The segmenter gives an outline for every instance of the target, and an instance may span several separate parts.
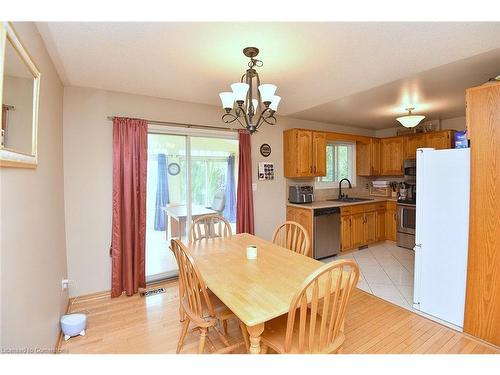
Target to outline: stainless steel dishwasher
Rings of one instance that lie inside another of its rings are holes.
[[[338,254],[340,251],[340,207],[330,207],[328,208],[314,209],[314,246],[313,257],[316,259],[326,258]]]

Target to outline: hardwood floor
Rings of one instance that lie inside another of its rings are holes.
[[[166,293],[148,297],[135,296],[112,299],[108,296],[100,296],[90,299],[77,299],[71,307],[71,312],[84,312],[88,314],[87,334],[83,337],[74,337],[66,342],[62,342],[60,349],[64,353],[175,353],[180,327],[178,309],[178,289],[176,280],[160,285],[166,288]],[[500,350],[420,316],[398,306],[391,304],[360,290],[356,289],[349,306],[345,322],[346,340],[344,346],[344,353],[396,354],[401,353],[455,353],[500,354]],[[181,353],[197,353],[198,332],[189,331]],[[231,343],[242,340],[237,321],[230,321],[228,326]],[[218,349],[223,345],[213,333],[209,338]],[[207,344],[206,353],[212,349]]]

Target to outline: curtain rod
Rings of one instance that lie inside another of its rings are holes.
[[[147,123],[153,125],[160,125],[178,127],[190,128],[201,129],[217,130],[222,131],[229,131],[233,132],[238,131],[238,129],[228,128],[215,126],[211,126],[191,124],[185,123],[169,122],[154,120],[147,120],[146,118]],[[108,116],[107,119],[111,121],[115,118],[121,116]]]

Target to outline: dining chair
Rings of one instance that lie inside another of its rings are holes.
[[[305,353],[309,354],[320,353],[341,353],[345,338],[344,331],[344,322],[346,309],[353,290],[356,286],[359,278],[359,269],[356,263],[350,260],[342,260],[332,262],[323,266],[308,276],[293,298],[288,313],[265,323],[265,328],[261,338],[261,352],[265,353],[269,347],[279,353]]]
[[[286,221],[278,226],[274,232],[272,238],[272,242],[277,245],[281,246],[303,255],[309,256],[310,254],[311,243],[309,235],[304,227],[300,224],[296,222],[292,221]]]
[[[191,227],[190,243],[192,242],[204,239],[210,239],[222,237],[227,237],[232,235],[232,230],[230,225],[228,221],[223,217],[219,215],[215,214],[209,214],[200,216],[193,220]]]
[[[218,322],[225,322],[229,319],[237,317],[213,294],[209,292],[196,266],[192,257],[182,242],[173,238],[171,241],[171,248],[175,255],[179,268],[179,279],[182,280],[182,290],[179,298],[185,318],[182,327],[176,351],[178,354],[182,348],[190,323],[193,323],[200,332],[200,337],[198,347],[198,354],[204,353],[205,343],[207,339],[215,349],[215,347],[208,336],[209,329],[214,329],[217,335],[224,345],[224,348],[214,351],[218,354],[227,353],[235,350],[244,345],[248,347],[248,338],[246,334],[246,328],[240,320],[239,323],[242,332],[244,341],[230,345],[224,334],[220,332],[217,326]]]

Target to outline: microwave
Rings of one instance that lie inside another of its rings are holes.
[[[405,179],[410,180],[416,180],[416,160],[412,159],[409,159],[404,161],[403,165],[404,175]]]

